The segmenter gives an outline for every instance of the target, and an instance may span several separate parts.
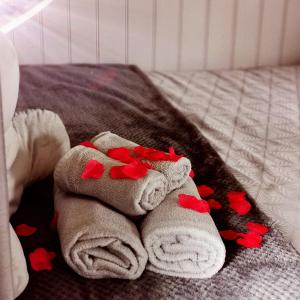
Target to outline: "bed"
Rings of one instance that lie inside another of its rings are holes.
[[[186,86],[177,83],[181,80],[188,81],[190,74],[175,75],[168,73],[150,74],[166,94],[168,85],[177,85],[186,92],[185,97],[171,96],[170,101],[162,95],[141,71],[135,67],[116,65],[60,65],[56,66],[29,66],[21,68],[21,87],[17,111],[36,108],[49,109],[59,114],[65,124],[73,146],[93,136],[101,131],[110,130],[134,141],[163,149],[171,144],[182,153],[191,159],[196,175],[195,179],[198,184],[205,183],[216,188],[215,197],[226,207],[226,193],[231,190],[241,191],[244,187],[235,179],[233,166],[229,170],[207,140],[211,139],[211,144],[219,151],[215,144],[214,135],[209,136],[205,129],[206,139],[202,134],[202,128],[212,128],[199,122],[197,113],[192,115],[187,109],[191,109],[191,99],[186,95],[191,95],[192,85]],[[219,213],[213,213],[213,218],[219,230],[228,229],[244,230],[245,222],[252,221],[265,224],[270,228],[270,232],[266,235],[262,248],[256,249],[241,248],[230,241],[225,241],[227,255],[225,264],[221,271],[210,279],[199,280],[178,278],[161,275],[146,270],[139,279],[131,281],[112,279],[91,280],[79,276],[68,267],[61,254],[57,232],[52,230],[49,225],[53,214],[53,181],[51,175],[49,178],[30,186],[25,190],[20,207],[10,221],[15,226],[24,222],[38,228],[38,232],[30,237],[21,239],[26,258],[35,249],[42,246],[57,253],[52,271],[36,272],[29,268],[30,278],[28,286],[18,299],[119,299],[123,298],[138,299],[225,299],[262,299],[295,299],[299,297],[300,285],[300,257],[274,224],[277,218],[270,219],[256,206],[257,202],[249,190],[248,197],[252,204],[252,211],[242,218],[226,208]],[[227,72],[221,76],[216,73],[193,73],[194,77],[207,78],[213,81],[223,76],[228,79],[247,74],[247,78],[256,74],[271,74],[270,69],[245,72]],[[275,73],[295,75],[296,67],[272,70]],[[238,94],[239,88],[226,87],[224,78],[222,88],[214,93],[234,91]],[[296,96],[294,82],[290,80],[290,88]],[[200,88],[198,92],[210,95],[207,90]],[[187,101],[183,106],[181,101]]]
[[[26,188],[18,212],[10,219],[13,226],[24,223],[38,228],[37,233],[27,238],[20,238],[26,259],[30,278],[28,286],[18,300],[37,299],[182,299],[300,299],[300,185],[300,65],[299,21],[300,3],[296,0],[261,1],[171,0],[126,0],[122,1],[102,0],[54,0],[46,10],[8,35],[17,50],[21,67],[21,81],[17,112],[33,109],[48,109],[58,114],[65,125],[73,146],[96,135],[101,131],[110,130],[136,142],[163,149],[171,145],[191,159],[197,185],[203,183],[216,187],[215,197],[226,207],[226,193],[231,190],[245,191],[252,208],[250,214],[238,219],[229,208],[212,214],[218,229],[245,230],[245,222],[253,221],[265,224],[271,230],[264,238],[263,248],[251,249],[239,247],[231,241],[224,241],[227,253],[225,265],[217,275],[208,280],[192,280],[159,275],[147,270],[138,280],[130,281],[113,279],[89,280],[79,276],[66,265],[61,252],[58,234],[50,225],[54,213],[52,176]],[[37,272],[32,269],[28,257],[32,251],[41,246],[56,253],[53,270]]]

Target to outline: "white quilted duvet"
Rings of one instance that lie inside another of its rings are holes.
[[[205,72],[201,71],[181,73],[162,73],[156,72],[148,74],[153,81],[166,96],[174,104],[198,126],[202,133],[206,137],[250,195],[254,198],[260,208],[277,223],[288,240],[292,242],[293,246],[300,252],[300,125],[299,117],[300,99],[300,66],[294,66],[242,71]]]

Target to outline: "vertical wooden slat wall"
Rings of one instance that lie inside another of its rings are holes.
[[[295,0],[54,0],[52,4],[37,17],[27,22],[10,35],[17,49],[22,64],[61,63],[124,63],[137,64],[146,70],[173,70],[239,68],[294,63],[300,62],[300,0]]]

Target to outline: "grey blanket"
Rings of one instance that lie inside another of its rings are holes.
[[[74,65],[72,66],[47,66],[25,67],[21,68],[21,92],[18,106],[19,110],[38,107],[52,110],[60,115],[66,126],[73,146],[84,140],[90,139],[101,131],[110,131],[144,146],[165,149],[172,145],[178,153],[186,155],[191,161],[196,174],[195,180],[197,184],[207,184],[215,189],[214,198],[222,203],[224,209],[212,212],[212,216],[219,230],[232,229],[239,231],[246,231],[244,224],[249,221],[262,223],[270,227],[270,232],[265,236],[262,248],[256,249],[244,248],[233,242],[225,241],[227,255],[224,265],[220,272],[210,279],[185,279],[156,274],[147,270],[138,280],[126,282],[115,279],[91,280],[81,278],[65,265],[61,255],[57,258],[52,272],[31,272],[28,287],[20,299],[192,299],[298,299],[300,295],[300,258],[296,252],[284,239],[278,230],[269,219],[256,208],[252,199],[247,197],[252,204],[251,212],[242,218],[227,207],[226,193],[230,191],[243,191],[242,187],[228,170],[226,166],[197,128],[162,96],[144,74],[134,67],[118,66],[100,66]],[[39,234],[22,241],[26,255],[37,247],[44,246],[59,253],[57,238],[49,233],[49,222],[51,217],[53,197],[51,192],[52,184],[51,180],[36,185],[27,190],[18,213],[12,221],[26,223],[30,219],[31,225],[39,227]]]

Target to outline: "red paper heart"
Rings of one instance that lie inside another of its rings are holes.
[[[52,264],[52,260],[56,257],[56,253],[54,252],[47,251],[46,249],[42,248],[37,248],[35,251],[29,254],[29,258],[31,265],[32,269],[36,271],[48,270],[48,271],[52,270],[53,266]]]
[[[55,211],[52,219],[50,223],[50,225],[51,229],[55,230],[57,229],[57,225],[59,214],[57,211]]]
[[[240,233],[232,230],[224,230],[219,232],[222,238],[229,240],[233,240],[237,239],[240,235]]]
[[[258,233],[256,234],[262,235],[266,234],[269,230],[267,227],[261,224],[251,222],[247,222],[249,223],[246,223],[246,227],[253,232]]]
[[[173,147],[169,147],[169,160],[172,161],[176,162],[184,156],[182,155],[178,155],[176,154],[174,149]]]
[[[124,178],[136,180],[142,178],[146,176],[149,170],[146,165],[137,161],[135,161],[131,163],[123,166],[113,166],[110,170],[110,175],[112,179],[126,179]]]
[[[131,155],[132,150],[128,149],[124,147],[119,147],[121,148],[114,148],[110,149],[107,151],[107,155],[111,158],[122,162],[125,163],[129,163],[133,162],[138,159],[137,158],[132,156]]]
[[[210,209],[217,209],[217,210],[222,208],[222,206],[220,202],[214,199],[211,199],[207,200],[207,201],[209,205]]]
[[[142,146],[138,146],[134,148],[134,150],[135,154],[145,159],[155,161],[172,161],[176,162],[177,161],[184,156],[182,155],[177,155],[175,152],[174,148],[172,147],[169,148],[169,153],[166,153],[162,151],[154,149],[155,148],[146,148]]]
[[[246,193],[244,192],[243,192],[232,191],[227,193],[228,200],[233,201],[241,201],[246,200],[245,195],[246,197]]]
[[[194,210],[201,213],[209,213],[210,211],[210,209],[208,203],[204,200],[200,200],[194,196],[185,194],[180,194],[178,198],[179,204],[181,207]]]
[[[17,226],[16,225],[15,231],[17,235],[21,237],[25,237],[29,236],[33,234],[37,231],[37,228],[35,227],[30,226],[26,224],[21,224]]]
[[[251,209],[251,205],[248,201],[244,200],[242,201],[232,201],[229,203],[229,207],[234,210],[234,211],[240,215],[244,215],[248,213]]]
[[[85,142],[81,142],[80,145],[90,148],[98,150],[97,148],[92,142],[88,141],[83,141]]]
[[[214,193],[214,189],[213,189],[206,185],[199,185],[201,186],[197,186],[198,191],[200,195],[200,196],[204,198],[209,196],[213,194]]]
[[[192,169],[189,174],[190,177],[193,178],[195,177],[195,173],[193,169]]]
[[[261,247],[262,237],[256,233],[254,232],[250,232],[246,233],[242,233],[240,234],[241,238],[236,239],[236,243],[245,247],[250,248],[259,248]]]
[[[97,179],[101,178],[104,172],[104,167],[101,163],[96,160],[89,160],[86,165],[84,170],[81,176],[81,178],[85,180],[90,179]]]

